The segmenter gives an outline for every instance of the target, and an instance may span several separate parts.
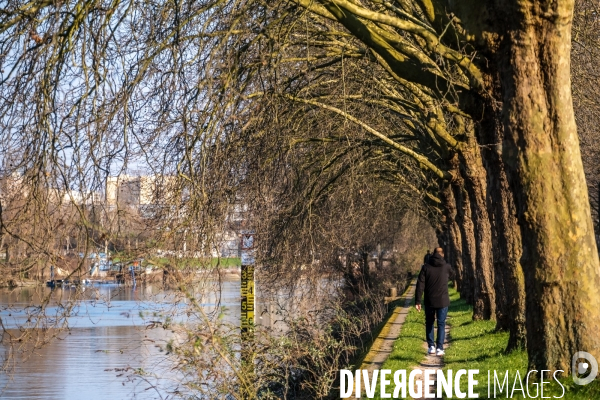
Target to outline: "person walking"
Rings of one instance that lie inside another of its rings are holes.
[[[428,263],[430,256],[431,258],[431,253],[429,249],[428,248],[426,255],[424,257],[424,262],[422,263],[426,264]]]
[[[448,291],[448,284],[449,280],[453,279],[453,271],[450,265],[445,261],[442,247],[437,247],[429,258],[428,262],[422,266],[418,279],[416,290],[415,303],[415,307],[420,313],[421,309],[421,298],[424,293],[425,316],[426,322],[426,338],[428,346],[428,354],[444,355],[445,324],[448,311],[448,307],[450,303]],[[434,343],[434,323],[437,318],[437,341]]]

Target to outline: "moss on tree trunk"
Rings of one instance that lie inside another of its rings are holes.
[[[552,1],[513,1],[503,4],[497,11],[506,34],[498,49],[497,56],[503,93],[505,129],[503,155],[514,194],[518,218],[522,234],[523,253],[521,260],[525,278],[528,351],[531,366],[539,369],[562,369],[569,372],[571,357],[576,351],[587,351],[600,358],[600,297],[597,292],[600,285],[600,268],[573,111],[570,84],[570,67],[571,23],[573,8],[573,0]]]

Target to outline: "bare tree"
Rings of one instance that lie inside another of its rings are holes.
[[[153,218],[155,242],[171,243],[197,225],[197,246],[203,250],[213,247],[226,214],[240,201],[254,206],[254,216],[265,203],[274,217],[273,231],[313,233],[314,206],[336,208],[327,196],[340,182],[352,186],[368,177],[390,184],[399,195],[423,201],[418,208],[451,243],[453,257],[461,259],[461,294],[473,303],[475,319],[497,319],[499,328],[510,330],[512,346],[523,345],[526,323],[530,364],[538,369],[570,369],[570,356],[582,347],[596,352],[600,301],[595,289],[600,283],[598,260],[570,93],[570,50],[574,0],[488,3],[431,1],[369,2],[299,0],[290,2],[168,2],[163,4],[128,2],[8,3],[0,19],[3,74],[1,84],[2,145],[6,151],[6,176],[23,172],[32,188],[29,204],[42,202],[47,227],[51,190],[101,191],[109,175],[127,171],[136,163],[157,175],[177,177]],[[78,217],[95,241],[115,234],[99,223],[102,212],[85,212],[81,206]],[[272,181],[279,197],[265,198],[263,177]],[[2,232],[21,242],[27,242],[11,228]],[[267,241],[266,258],[279,241]],[[257,146],[266,142],[272,146],[263,155]],[[292,242],[280,233],[280,246]],[[376,183],[377,199],[384,192]],[[42,244],[27,244],[38,251]]]

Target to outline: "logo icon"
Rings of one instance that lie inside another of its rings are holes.
[[[582,385],[586,385],[593,381],[596,377],[598,373],[598,364],[596,359],[589,353],[583,351],[579,351],[573,355],[571,367],[573,379],[575,384]],[[585,359],[585,362],[578,361],[581,359]],[[584,377],[582,376],[589,372],[587,376]]]

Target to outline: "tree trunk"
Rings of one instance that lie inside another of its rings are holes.
[[[362,250],[361,249],[360,254],[361,259],[360,263],[361,267],[361,272],[363,284],[363,290],[367,290],[370,288],[371,284],[370,273],[369,262],[368,260],[369,252]]]
[[[473,304],[475,288],[474,290],[475,269],[476,261],[475,256],[476,250],[473,224],[470,217],[471,213],[468,197],[464,189],[463,181],[458,171],[454,172],[455,179],[451,183],[453,197],[455,201],[456,216],[455,220],[458,225],[461,239],[462,249],[462,256],[463,274],[460,289],[460,296],[469,304]]]
[[[454,219],[450,223],[448,231],[449,235],[449,246],[450,250],[453,255],[453,261],[452,265],[455,269],[455,277],[456,287],[458,288],[462,287],[464,279],[465,273],[463,264],[462,245],[462,239],[460,233],[460,229],[458,225]]]
[[[525,316],[525,283],[520,261],[521,253],[521,235],[515,214],[515,209],[505,172],[498,154],[490,157],[496,167],[495,172],[490,174],[490,192],[489,201],[494,216],[493,220],[494,268],[495,280],[497,329],[509,331],[510,335],[507,351],[525,347],[526,341]]]
[[[486,173],[475,137],[468,137],[468,147],[460,151],[460,170],[464,179],[465,188],[469,198],[476,253],[474,288],[473,319],[495,319],[495,298],[493,268],[492,241],[491,227],[487,208],[486,193]]]
[[[463,265],[462,242],[459,225],[457,224],[456,219],[457,214],[456,203],[450,185],[446,185],[442,190],[442,196],[444,200],[444,207],[446,211],[446,223],[447,248],[446,252],[447,256],[447,260],[455,269],[455,279],[457,290],[461,291],[464,285],[465,273]]]
[[[515,198],[518,219],[522,234],[523,252],[521,260],[526,282],[526,306],[527,344],[530,366],[539,369],[559,369],[570,371],[571,356],[578,351],[586,351],[600,359],[600,294],[600,268],[573,111],[570,87],[570,53],[573,0],[504,2],[497,10],[498,26],[507,34],[497,51],[503,93],[505,130],[503,156]]]
[[[476,128],[477,136],[482,144],[482,153],[488,180],[487,200],[490,217],[492,237],[494,282],[496,305],[497,330],[507,330],[510,334],[507,351],[525,347],[526,343],[525,314],[525,292],[523,271],[520,262],[522,251],[521,235],[516,216],[516,210],[502,159],[501,147],[497,144],[502,143],[504,132],[501,111],[501,104],[497,102],[487,102],[483,118]],[[501,98],[499,86],[490,87],[490,92],[496,94],[493,98]],[[490,76],[488,82],[498,83],[497,76]]]
[[[596,205],[596,219],[597,217],[596,223],[597,223],[595,232],[595,236],[597,247],[600,240],[600,181],[597,188],[598,192],[597,196],[598,194]]]

